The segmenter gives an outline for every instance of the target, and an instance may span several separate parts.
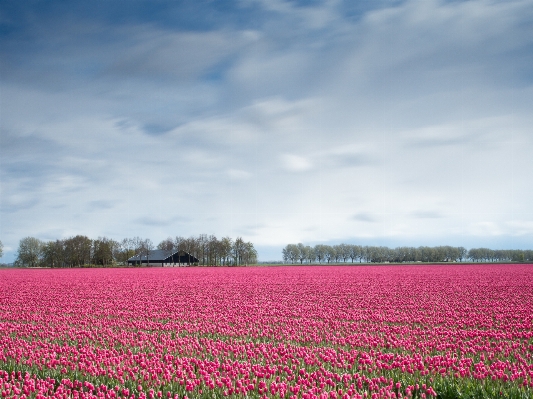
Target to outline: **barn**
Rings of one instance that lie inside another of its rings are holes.
[[[200,262],[197,258],[190,254],[184,251],[168,250],[152,250],[147,254],[138,254],[128,259],[128,265],[154,266],[169,267],[174,267],[187,266]]]

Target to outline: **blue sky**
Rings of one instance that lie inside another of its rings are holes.
[[[4,262],[13,261],[19,240],[27,235],[49,240],[80,234],[118,239],[135,236],[151,238],[156,243],[169,236],[206,234],[244,238],[255,243],[261,260],[281,259],[281,248],[288,243],[359,243],[367,245],[462,245],[466,247],[532,248],[533,236],[533,1],[260,1],[137,1],[0,1],[0,239],[4,244]]]

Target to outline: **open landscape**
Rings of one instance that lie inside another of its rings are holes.
[[[0,1],[0,399],[533,399],[533,0],[90,0]]]
[[[0,395],[4,398],[217,398],[228,397],[273,398],[531,398],[533,394],[533,266],[528,264],[501,265],[303,266],[299,267],[75,269],[0,269]]]

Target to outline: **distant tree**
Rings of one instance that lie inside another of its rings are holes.
[[[374,263],[391,262],[401,263],[406,262],[461,262],[466,259],[476,262],[501,262],[505,261],[522,262],[533,260],[533,250],[495,250],[488,248],[473,248],[467,251],[464,247],[442,246],[430,247],[426,246],[414,247],[399,247],[392,249],[385,246],[362,246],[347,244],[341,244],[332,246],[317,244],[312,248],[300,243],[296,245],[290,243],[282,251],[284,261],[293,263],[306,261],[311,262],[317,260],[321,263],[324,259],[329,263],[333,261],[346,261],[349,257],[353,263],[355,259],[363,260]],[[313,261],[306,255],[309,251],[313,252]]]
[[[359,260],[359,263],[362,263],[363,261],[368,262],[368,256],[367,258],[368,250],[368,246],[356,246],[358,247],[356,250],[357,259]]]
[[[303,265],[303,261],[304,261],[307,259],[308,255],[307,251],[307,247],[302,244],[303,243],[299,243],[297,244],[298,250],[298,259]]]
[[[361,246],[361,248],[359,258],[361,264],[363,260],[367,263],[369,262],[369,258],[368,253],[369,247],[367,246]]]
[[[444,262],[446,258],[446,251],[445,247],[441,246],[439,246],[431,248],[431,261],[434,262]]]
[[[391,249],[385,246],[381,246],[380,248],[382,255],[381,263],[382,262],[392,262],[394,258],[394,251]]]
[[[157,249],[161,250],[165,250],[169,251],[170,250],[174,250],[175,246],[175,244],[174,240],[170,237],[168,237],[168,238],[162,241],[157,245]]]
[[[287,246],[283,248],[282,253],[283,259],[285,263],[296,263],[300,258],[300,251],[298,245],[292,244],[288,244]]]
[[[142,265],[142,261],[141,256],[142,258],[143,242],[144,240],[137,236],[130,239],[133,250],[136,256],[139,256],[139,266]]]
[[[42,264],[53,268],[62,267],[64,264],[64,241],[60,240],[56,240],[45,243],[42,248]]]
[[[406,261],[407,258],[408,260],[409,254],[409,247],[399,247],[394,251],[396,251],[396,255],[395,262],[402,263]]]
[[[220,240],[219,245],[219,256],[221,257],[223,265],[226,266],[228,262],[231,257],[233,245],[233,240],[229,237],[224,237]]]
[[[142,257],[146,257],[147,261],[147,267],[149,264],[149,259],[150,253],[154,248],[153,242],[148,238],[141,241],[140,248],[141,259],[140,262],[142,266]]]
[[[214,236],[213,234],[208,237],[207,242],[207,264],[216,266],[218,264],[219,258],[219,242],[215,235]]]
[[[217,238],[213,235],[208,236],[207,234],[200,234],[196,240],[199,252],[199,256],[200,264],[205,265],[211,265],[216,264],[217,253],[216,250],[218,242]]]
[[[120,241],[119,245],[118,252],[115,256],[118,262],[126,264],[130,258],[134,256],[135,254],[135,246],[132,238],[125,238],[124,239]]]
[[[300,250],[298,246],[294,244],[291,244],[290,247],[290,259],[291,263],[297,263],[297,262],[300,258]]]
[[[458,260],[461,262],[464,260],[467,254],[467,250],[463,247],[461,246],[457,248],[458,254]]]
[[[181,236],[176,236],[174,239],[174,243],[173,245],[175,250],[180,251],[184,251],[184,248],[185,238]]]
[[[410,262],[414,262],[418,260],[417,258],[418,256],[418,249],[415,247],[408,247],[409,254],[407,259],[406,260]]]
[[[205,263],[205,258],[207,246],[208,239],[206,234],[200,234],[196,240],[197,248],[197,257],[199,260],[199,264],[204,265]]]
[[[234,263],[234,265],[238,265],[242,264],[242,261],[244,257],[246,246],[246,244],[242,238],[243,237],[237,237],[237,238],[234,243],[233,248],[232,254]]]
[[[352,262],[353,263],[354,263],[356,259],[360,258],[361,251],[361,247],[357,245],[349,245],[349,256]]]
[[[3,246],[4,248],[2,241],[0,241],[0,258],[3,257]]]
[[[343,262],[346,262],[349,257],[350,259],[351,251],[351,246],[347,244],[343,243],[342,243],[338,245],[337,250],[339,258],[343,260]]]
[[[449,247],[449,261],[457,262],[460,258],[460,251],[459,247]]]
[[[26,237],[21,239],[19,243],[17,258],[15,262],[17,265],[30,267],[34,267],[38,266],[42,256],[42,249],[44,243],[40,240],[36,238],[32,237]]]
[[[370,247],[366,247],[366,257],[367,261],[374,263],[378,263],[386,261],[388,258],[388,253],[387,248],[382,246],[378,247],[372,246],[368,246]]]
[[[105,266],[109,266],[113,264],[115,260],[114,253],[115,255],[116,251],[120,244],[118,242],[113,240],[106,237],[97,237],[99,238],[93,241],[93,264]]]
[[[149,265],[149,261],[150,253],[154,248],[154,245],[151,239],[147,238],[148,239],[145,239],[143,244],[143,248],[146,254],[147,260],[147,265]]]
[[[326,257],[326,246],[322,244],[318,244],[314,246],[314,251],[316,258],[320,264]]]
[[[365,246],[365,258],[367,262],[376,262],[377,256],[377,247],[371,246]]]
[[[333,259],[336,263],[340,262],[340,261],[342,258],[342,249],[341,245],[336,245],[332,246],[333,250],[334,250]]]
[[[257,263],[257,252],[251,242],[245,242],[243,248],[241,258],[241,264],[248,265]]]
[[[471,260],[475,262],[477,262],[481,260],[481,250],[478,248],[471,248],[468,252],[467,257]]]
[[[432,252],[433,252],[432,248],[425,246],[422,246],[418,247],[418,258],[420,259],[416,259],[424,262],[430,262],[432,258]]]
[[[328,263],[335,260],[337,255],[336,252],[335,248],[332,246],[327,245],[326,247],[325,254],[325,258]]]
[[[282,258],[284,263],[289,263],[290,261],[290,245],[292,244],[289,244],[283,248],[282,251]]]
[[[67,266],[72,267],[78,267],[90,262],[91,261],[92,241],[89,237],[78,235],[64,240],[64,248],[65,262]]]
[[[112,254],[112,259],[114,264],[116,264],[121,261],[120,260],[122,255],[122,249],[121,242],[111,239],[110,238],[110,243]]]
[[[188,253],[187,261],[188,265],[191,265],[191,255],[194,256],[198,255],[197,252],[197,242],[195,238],[193,237],[189,237],[182,242],[183,250]]]
[[[437,247],[428,247],[430,252],[430,261],[433,262],[440,262],[444,261],[444,256],[443,247],[439,246],[435,246]]]
[[[310,263],[314,263],[316,260],[316,254],[314,248],[310,246],[306,246],[305,248],[306,254],[306,260]]]
[[[520,250],[513,250],[512,261],[519,262],[524,262],[526,259],[524,251]]]

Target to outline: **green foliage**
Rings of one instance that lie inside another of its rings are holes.
[[[26,237],[21,239],[19,243],[17,258],[15,262],[16,265],[24,267],[34,267],[39,266],[42,258],[42,251],[44,243],[40,240],[36,238],[32,237]]]
[[[288,244],[282,251],[283,261],[287,263],[306,262],[312,263],[316,260],[320,263],[342,262],[346,263],[349,258],[353,264],[354,261],[373,263],[442,262],[461,262],[468,259],[474,262],[518,262],[533,261],[533,250],[493,250],[486,248],[474,248],[467,251],[464,247],[442,246],[433,247],[421,246],[417,248],[413,247],[398,247],[393,249],[383,246],[363,246],[347,244],[331,245],[318,244],[313,248],[300,244]]]

